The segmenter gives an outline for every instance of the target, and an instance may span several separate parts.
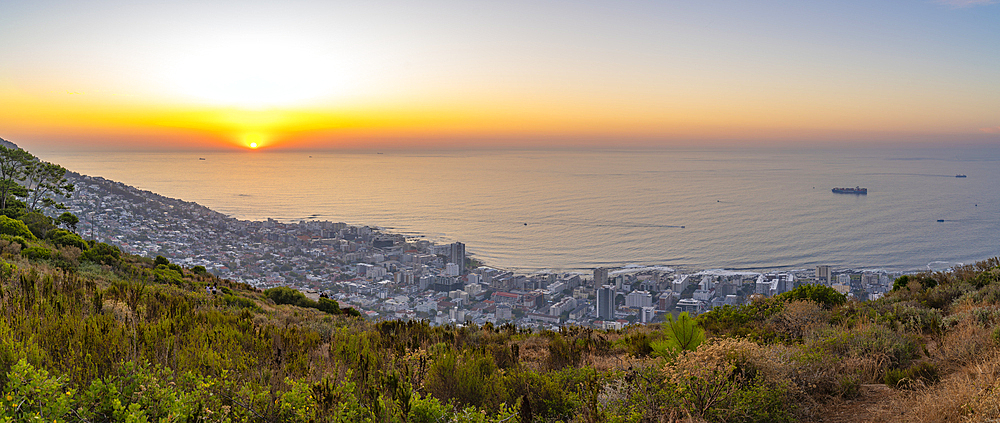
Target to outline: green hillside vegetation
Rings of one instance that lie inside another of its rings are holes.
[[[887,409],[897,410],[883,421],[974,420],[998,417],[1000,354],[1000,260],[994,259],[948,272],[901,277],[892,293],[869,304],[850,300],[826,287],[804,286],[774,298],[756,298],[748,305],[718,309],[692,319],[683,315],[666,323],[605,332],[580,327],[534,333],[509,325],[431,327],[425,322],[368,322],[325,297],[315,302],[291,288],[262,291],[211,276],[203,269],[185,269],[162,258],[151,259],[127,255],[104,243],[55,242],[68,234],[37,240],[23,234],[0,238],[0,392],[0,421],[133,422],[149,421],[288,422],[630,422],[691,421],[732,422],[823,421],[825,409],[854,400],[868,384],[884,384],[900,394],[888,397]]]

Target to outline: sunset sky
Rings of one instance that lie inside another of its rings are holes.
[[[908,1],[358,1],[85,1],[3,0],[0,4],[0,136],[28,148],[107,149],[200,149],[247,148],[252,141],[263,148],[518,147],[636,146],[847,143],[1000,143],[1000,2],[986,0]]]

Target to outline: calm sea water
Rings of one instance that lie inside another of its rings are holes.
[[[977,148],[804,150],[512,151],[473,151],[417,153],[268,152],[182,153],[33,152],[43,158],[87,175],[101,176],[171,197],[193,201],[236,218],[257,220],[269,217],[285,221],[319,219],[380,226],[396,232],[443,241],[461,240],[475,256],[491,265],[518,270],[582,270],[599,266],[664,265],[687,268],[790,269],[826,264],[839,267],[899,270],[941,268],[1000,255],[1000,147]],[[867,196],[832,194],[831,187],[868,187]]]

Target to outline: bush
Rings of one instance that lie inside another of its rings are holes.
[[[82,259],[96,263],[107,265],[113,265],[119,262],[121,256],[121,252],[117,247],[103,243],[94,243],[89,249],[85,249],[81,256]]]
[[[6,216],[0,215],[0,234],[34,240],[36,238],[24,222],[16,219],[12,219]]]
[[[56,229],[56,226],[52,223],[53,219],[39,212],[35,211],[26,214],[18,219],[21,220],[35,237],[41,239],[45,239],[52,230]]]
[[[47,248],[39,246],[32,246],[21,251],[21,255],[31,260],[49,260],[52,256],[52,251]]]
[[[264,293],[266,297],[270,299],[276,304],[283,304],[294,305],[304,307],[316,308],[317,304],[309,299],[301,292],[295,289],[284,287],[277,287],[266,290]]]
[[[827,324],[830,313],[819,306],[817,302],[794,300],[787,305],[780,311],[767,320],[765,328],[786,340],[800,340],[807,332],[821,327]]]
[[[0,239],[4,240],[11,244],[17,244],[22,249],[28,246],[26,237],[20,236],[15,236],[3,234],[4,235],[0,235]]]
[[[320,297],[317,303],[317,308],[320,310],[330,314],[340,314],[341,310],[337,301],[326,298]]]
[[[776,297],[779,299],[785,301],[805,300],[817,303],[828,309],[846,303],[846,296],[827,286],[816,284],[808,284],[799,286],[790,291],[781,294]]]
[[[698,324],[707,331],[715,335],[723,335],[741,337],[749,337],[754,339],[767,340],[773,339],[775,334],[766,330],[764,323],[772,316],[780,312],[785,307],[786,303],[774,297],[770,298],[757,296],[750,303],[739,306],[732,306],[728,305],[714,309],[697,317]]]
[[[941,312],[936,309],[929,309],[916,306],[910,303],[897,303],[893,305],[892,309],[881,314],[877,320],[880,323],[884,323],[892,325],[899,330],[911,331],[921,333],[929,333],[933,334],[940,333],[943,325],[943,318]]]
[[[937,281],[926,274],[919,274],[915,275],[902,275],[894,281],[892,291],[897,291],[909,287],[911,282],[916,282],[919,287],[926,290],[934,287],[938,285]]]
[[[58,246],[72,246],[84,250],[88,249],[88,244],[78,235],[69,231],[61,229],[54,229],[48,233],[47,238],[54,244]]]
[[[891,369],[887,371],[884,377],[884,382],[887,386],[898,389],[915,389],[919,387],[939,381],[938,370],[932,363],[923,362],[904,370]]]
[[[844,360],[850,360],[855,363],[855,370],[863,378],[863,382],[874,382],[882,379],[885,369],[900,368],[909,364],[910,360],[916,358],[921,348],[913,338],[905,337],[893,330],[881,325],[868,323],[852,328],[838,328],[818,333],[818,339],[814,340],[807,345],[808,349],[824,351],[840,356]]]
[[[686,351],[679,355],[675,361],[664,368],[667,383],[674,387],[685,412],[712,422],[785,422],[793,420],[790,394],[788,382],[779,374],[780,364],[775,362],[763,347],[747,340],[720,339],[704,344],[695,351]]]

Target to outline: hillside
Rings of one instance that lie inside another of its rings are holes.
[[[4,235],[0,241],[2,298],[0,326],[0,417],[6,421],[231,421],[581,421],[977,421],[998,416],[998,396],[1000,293],[1000,260],[995,259],[943,273],[901,278],[888,296],[872,303],[852,302],[824,287],[805,286],[775,298],[759,298],[747,306],[729,307],[673,323],[608,332],[579,328],[534,333],[511,326],[432,327],[422,321],[370,323],[352,316],[327,299],[312,303],[294,291],[279,289],[263,292],[168,262],[127,255],[106,244],[89,243],[83,248]]]
[[[329,298],[311,299],[287,286],[262,290],[210,274],[203,265],[185,267],[160,255],[154,259],[125,253],[115,246],[85,239],[73,216],[47,217],[35,203],[59,210],[57,202],[32,203],[36,189],[8,187],[7,207],[0,216],[0,421],[131,422],[658,422],[689,421],[727,422],[984,421],[1000,417],[1000,257],[942,272],[901,276],[886,295],[869,303],[850,299],[825,285],[802,285],[774,297],[753,296],[745,305],[719,307],[693,318],[684,313],[661,324],[628,326],[615,332],[568,325],[557,331],[535,331],[510,324],[431,325],[423,320],[370,322]],[[91,186],[109,186],[106,197],[137,198],[162,221],[145,229],[162,232],[184,248],[171,225],[205,217],[228,219],[201,207],[92,177]],[[36,167],[40,164],[5,147],[0,151]],[[60,181],[66,170],[55,166],[51,180]],[[280,257],[273,256],[267,266],[282,265]]]

